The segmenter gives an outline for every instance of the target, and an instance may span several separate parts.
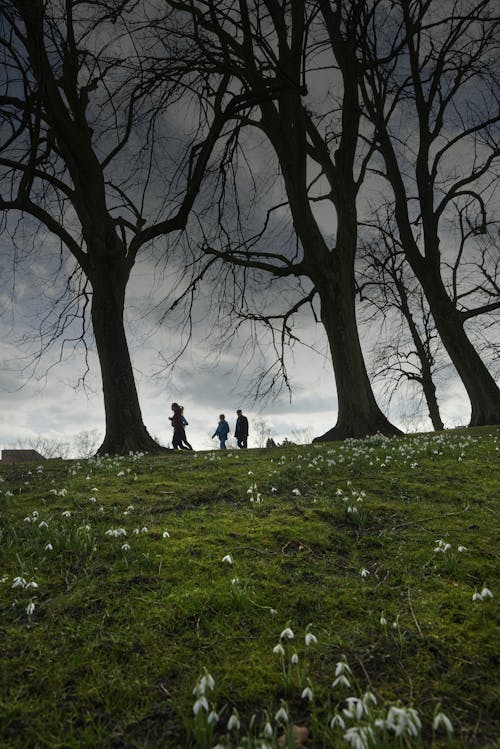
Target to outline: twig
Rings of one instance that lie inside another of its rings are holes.
[[[459,511],[440,514],[441,515],[428,517],[420,520],[409,521],[392,527],[392,532],[398,529],[416,524],[425,523],[429,522],[433,520],[437,520],[446,517],[454,516],[462,514],[466,512],[470,509],[470,505],[467,505],[464,509]]]
[[[411,614],[417,629],[420,636],[423,637],[423,634],[415,614],[412,604],[411,597],[410,589],[408,586],[408,601]]]

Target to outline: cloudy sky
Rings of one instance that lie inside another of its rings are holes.
[[[292,401],[286,389],[275,399],[254,401],[249,394],[251,381],[263,364],[258,359],[250,362],[237,343],[218,357],[213,357],[213,340],[207,334],[207,317],[198,313],[191,345],[172,371],[163,372],[163,360],[174,353],[179,342],[174,327],[155,325],[153,315],[144,313],[144,298],[151,301],[153,270],[144,262],[138,266],[130,283],[126,318],[130,345],[144,421],[150,433],[167,445],[172,438],[169,417],[171,401],[183,403],[189,424],[188,437],[196,449],[216,448],[218,443],[211,439],[220,412],[225,413],[233,433],[237,408],[242,408],[250,420],[249,446],[259,446],[259,422],[264,421],[269,431],[278,442],[285,438],[307,441],[332,427],[336,421],[336,400],[333,376],[322,327],[306,317],[299,321],[301,338],[310,346],[296,346],[289,358],[288,367],[293,388]],[[89,339],[89,371],[82,385],[81,378],[85,370],[83,347],[65,346],[62,357],[60,343],[56,344],[33,365],[31,355],[39,344],[36,338],[29,342],[56,294],[49,272],[30,260],[17,269],[14,279],[11,254],[4,243],[1,253],[0,320],[2,333],[0,339],[0,448],[16,447],[41,436],[49,441],[68,443],[73,445],[83,431],[103,433],[104,417],[98,362]],[[468,423],[469,408],[463,389],[456,379],[447,377],[439,395],[446,426]],[[423,408],[419,419],[410,424],[407,416],[415,407],[403,397],[394,399],[388,411],[392,420],[403,429],[430,428]],[[366,350],[376,333],[367,331]]]
[[[158,315],[151,312],[162,296],[152,262],[141,258],[129,283],[126,318],[128,335],[144,422],[151,434],[167,445],[171,440],[170,405],[173,400],[183,404],[189,424],[188,436],[195,448],[207,449],[218,445],[211,437],[220,413],[226,413],[233,432],[236,408],[242,408],[250,420],[250,447],[259,444],[258,423],[264,421],[270,434],[279,442],[285,437],[302,441],[321,434],[336,423],[337,407],[332,368],[322,327],[306,316],[299,319],[300,336],[307,346],[296,346],[288,361],[288,371],[293,388],[292,401],[286,389],[274,399],[254,401],[249,393],[252,380],[266,364],[257,357],[249,362],[244,339],[214,358],[214,338],[208,335],[213,321],[206,306],[197,310],[192,342],[172,372],[165,372],[162,363],[176,352],[180,338],[174,323],[157,326]],[[88,372],[81,382],[86,368],[83,348],[67,343],[61,352],[60,340],[34,361],[41,347],[36,335],[41,325],[50,338],[51,309],[64,289],[68,269],[63,259],[58,276],[59,251],[50,237],[33,233],[23,218],[17,226],[18,254],[13,256],[8,230],[0,236],[0,449],[27,444],[41,436],[52,442],[73,443],[83,431],[103,433],[104,419],[99,367],[89,336]],[[438,398],[444,422],[449,427],[468,423],[470,411],[465,392],[449,367],[442,370],[438,383]],[[380,404],[391,420],[405,430],[431,428],[422,406],[419,418],[410,419],[416,404],[403,392],[388,405],[375,385]],[[253,175],[270,170],[269,182],[263,179],[267,207],[281,203],[281,195],[273,193],[276,173],[260,135],[250,134]],[[330,205],[318,203],[314,207],[325,235],[332,236],[336,229]],[[329,78],[315,74],[309,94],[314,107],[323,101],[330,84]],[[187,124],[186,109],[175,107],[169,119],[170,137]],[[379,328],[364,329],[362,336],[367,360],[374,343],[380,338]],[[153,208],[162,205],[168,192],[163,184],[153,185]],[[158,172],[162,176],[162,163],[152,162]],[[206,192],[205,199],[212,202],[212,193]],[[281,215],[276,211],[273,219],[278,222]],[[80,334],[74,327],[67,334]]]

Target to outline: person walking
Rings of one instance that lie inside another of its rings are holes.
[[[230,430],[228,422],[225,419],[225,415],[221,414],[219,417],[219,422],[217,427],[213,435],[212,434],[212,439],[217,436],[220,441],[220,449],[222,450],[226,449],[226,442]]]
[[[172,445],[173,449],[192,449],[186,438],[183,417],[182,413],[183,409],[180,405],[174,402],[170,405],[173,412],[173,416],[169,418],[171,421],[174,432],[173,431]]]
[[[183,429],[183,433],[181,443],[181,448],[186,449],[193,450],[192,446],[187,440],[185,429],[185,427],[189,424],[184,415],[184,407],[180,405]]]
[[[239,448],[247,448],[247,444],[249,428],[248,420],[246,416],[244,416],[241,409],[236,410],[237,416],[235,431],[234,435],[237,440],[237,444]]]

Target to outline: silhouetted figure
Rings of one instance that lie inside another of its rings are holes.
[[[194,450],[193,449],[191,445],[187,440],[185,431],[185,427],[188,425],[188,422],[184,416],[184,408],[185,407],[181,406],[181,412],[183,428],[183,436],[181,444],[181,447],[185,449],[185,446],[187,446],[187,449],[192,450]]]
[[[172,403],[171,406],[173,412],[173,416],[168,418],[172,421],[173,432],[172,445],[173,449],[192,449],[186,438],[184,424],[185,420],[182,413],[183,409],[178,403]]]
[[[229,425],[225,418],[224,414],[219,415],[219,422],[215,432],[212,436],[212,439],[217,436],[220,441],[220,449],[222,450],[226,449],[226,442],[230,430]]]
[[[247,448],[247,444],[249,428],[248,419],[242,414],[242,410],[239,409],[236,411],[237,415],[236,425],[234,435],[237,441],[238,448]]]

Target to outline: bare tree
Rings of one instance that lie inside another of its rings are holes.
[[[226,119],[220,105],[225,79],[221,77],[218,91],[211,92],[212,103],[195,107],[197,120],[189,135],[177,129],[175,141],[166,139],[165,128],[171,108],[180,107],[180,97],[189,87],[183,75],[197,76],[181,63],[186,50],[180,37],[173,38],[166,57],[164,48],[161,71],[157,63],[147,68],[151,55],[149,30],[154,23],[154,3],[124,1],[120,3],[70,1],[49,3],[38,0],[2,0],[0,6],[1,46],[5,75],[0,93],[2,132],[0,147],[1,191],[0,211],[32,221],[38,237],[48,233],[63,257],[67,253],[76,263],[68,273],[67,290],[70,296],[48,341],[70,336],[70,327],[79,321],[81,331],[75,335],[85,341],[89,312],[101,369],[107,429],[99,453],[121,453],[133,450],[160,451],[143,424],[123,321],[126,287],[139,251],[157,240],[184,228],[198,193],[210,155]],[[5,224],[15,244],[20,225],[6,219]]]
[[[433,373],[436,365],[436,354],[441,344],[434,325],[433,320],[419,285],[407,265],[404,254],[392,230],[389,216],[388,225],[385,229],[379,224],[380,230],[375,241],[366,242],[360,254],[358,281],[358,290],[362,301],[366,301],[387,324],[387,334],[385,340],[377,341],[374,347],[374,378],[383,382],[389,402],[397,388],[403,383],[414,383],[420,387],[427,406],[429,417],[435,430],[442,430],[444,426],[439,409]]]
[[[394,196],[394,213],[401,243],[408,262],[423,288],[440,337],[467,391],[471,404],[470,426],[500,423],[500,390],[466,333],[465,322],[474,316],[500,310],[500,302],[492,286],[484,295],[485,283],[470,286],[463,273],[472,240],[486,232],[498,187],[498,126],[499,118],[498,21],[496,4],[489,0],[451,0],[437,4],[424,0],[398,0],[390,3],[390,21],[387,3],[374,3],[369,13],[368,33],[359,41],[364,53],[363,99],[369,115],[376,127],[377,144],[384,161],[379,173],[390,183]],[[458,236],[449,233],[453,226]]]
[[[273,429],[263,417],[259,417],[253,420],[252,429],[253,434],[255,435],[255,439],[257,443],[257,447],[262,448],[266,446],[267,440],[271,438],[273,434]]]
[[[298,1],[280,4],[274,0],[230,2],[169,0],[168,5],[184,18],[183,33],[189,33],[215,76],[231,75],[230,89],[248,101],[245,111],[240,111],[235,126],[235,138],[250,129],[265,136],[272,149],[271,156],[282,178],[284,197],[281,207],[289,210],[297,240],[286,247],[266,244],[263,232],[235,239],[235,231],[223,228],[218,237],[205,241],[203,252],[231,264],[239,288],[245,288],[249,268],[279,279],[304,279],[305,294],[280,316],[262,312],[253,317],[273,323],[281,316],[284,338],[290,334],[290,321],[296,312],[315,298],[319,299],[318,317],[326,330],[335,376],[338,404],[338,423],[319,439],[336,439],[377,433],[394,434],[400,432],[387,419],[377,405],[366,370],[356,324],[354,266],[357,243],[357,201],[371,150],[360,137],[359,66],[357,62],[357,40],[360,30],[356,4]],[[317,67],[335,69],[325,108],[316,115],[308,99],[309,86],[314,90]],[[337,229],[334,239],[323,229],[314,208],[318,202],[328,206]],[[266,220],[266,226],[273,212],[270,208]],[[242,158],[251,159],[248,150]]]
[[[15,444],[10,446],[14,449],[30,449],[35,450],[46,459],[58,459],[56,458],[66,459],[70,457],[71,447],[69,443],[65,442],[42,435],[38,435],[30,438],[17,440]]]

